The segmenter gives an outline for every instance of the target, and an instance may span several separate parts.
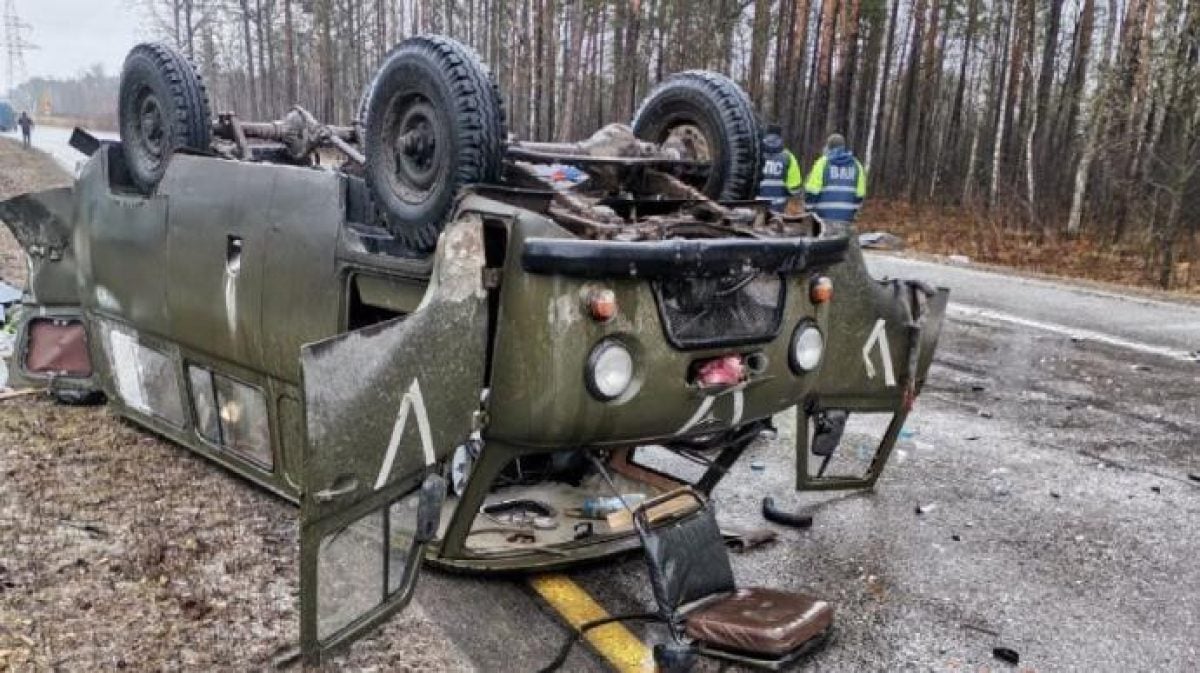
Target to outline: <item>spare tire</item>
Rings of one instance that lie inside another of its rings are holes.
[[[719,200],[751,200],[757,193],[761,167],[761,145],[759,125],[749,98],[737,84],[723,75],[709,71],[693,70],[673,75],[654,88],[635,113],[633,127],[635,134],[644,141],[661,144],[674,137],[691,146],[700,145],[697,158],[710,160],[711,164],[707,176],[692,184],[711,198]]]
[[[135,184],[145,193],[151,193],[164,175],[172,154],[181,149],[208,150],[211,142],[211,117],[208,96],[201,76],[186,56],[170,46],[160,43],[143,43],[134,47],[125,59],[120,83],[118,111],[120,134],[125,162]]]
[[[461,186],[498,180],[501,176],[506,125],[502,102],[497,85],[474,51],[452,39],[425,35],[404,40],[387,55],[373,79],[368,95],[362,142],[366,156],[365,178],[376,205],[386,217],[388,229],[409,247],[421,253],[433,250]]]

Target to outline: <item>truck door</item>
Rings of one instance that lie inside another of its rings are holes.
[[[318,662],[329,649],[356,639],[406,605],[414,588],[426,544],[437,537],[444,483],[437,467],[474,429],[483,389],[488,329],[487,293],[483,286],[484,253],[480,218],[468,215],[448,225],[438,244],[430,286],[420,306],[411,314],[305,346],[301,356],[307,435],[301,514],[301,652],[307,662]]]
[[[833,282],[834,298],[830,305],[826,350],[814,396],[796,412],[797,490],[828,490],[872,487],[882,472],[931,364],[948,299],[948,290],[931,288],[917,281],[875,280],[869,274],[856,235],[851,230],[851,245],[844,263],[831,267],[827,274]],[[851,474],[829,473],[849,464]]]

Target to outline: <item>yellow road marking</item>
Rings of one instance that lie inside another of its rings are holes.
[[[584,639],[620,673],[652,673],[655,669],[651,650],[622,623],[617,622],[594,628],[584,634]],[[532,577],[529,582],[534,589],[572,628],[577,629],[584,623],[608,617],[608,613],[581,587],[564,575],[550,574]]]

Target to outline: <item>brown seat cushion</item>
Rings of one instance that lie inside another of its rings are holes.
[[[803,594],[760,588],[739,589],[727,597],[705,605],[686,616],[686,631],[690,637],[720,649],[781,657],[795,650],[813,638],[825,632],[832,623],[833,609],[829,603]]]

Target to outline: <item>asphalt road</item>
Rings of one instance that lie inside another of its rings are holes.
[[[1200,307],[1140,299],[1069,285],[872,255],[869,262],[877,275],[911,276],[951,287],[956,308],[946,326],[929,385],[907,427],[912,431],[873,494],[799,495],[792,490],[794,463],[787,419],[779,440],[757,442],[715,494],[723,524],[747,527],[768,526],[758,514],[762,494],[772,494],[781,506],[812,512],[816,525],[806,532],[780,528],[776,545],[733,558],[739,583],[809,591],[836,602],[838,613],[834,640],[797,667],[811,671],[1007,670],[992,654],[994,646],[1013,648],[1028,671],[1195,671],[1200,660],[1200,570],[1193,561],[1200,553],[1200,484],[1187,476],[1200,472],[1200,366],[1187,354],[1200,347]],[[529,671],[549,660],[564,630],[520,582],[467,579],[428,572],[417,594],[422,607],[481,671]],[[635,559],[570,573],[613,614],[635,612],[653,605],[641,560]],[[597,658],[578,652],[563,670],[605,670]],[[634,627],[648,644],[664,638],[659,628]],[[756,459],[767,465],[761,472],[749,468]]]
[[[73,175],[77,175],[80,168],[86,157],[70,146],[69,141],[73,129],[45,126],[35,126],[32,135],[32,140],[34,147],[49,154],[62,166]],[[96,137],[103,140],[117,140],[117,134],[106,132],[90,131]],[[21,137],[19,131],[1,134],[19,141]]]
[[[843,671],[921,670],[1017,670],[992,658],[993,646],[1018,650],[1023,671],[1188,671],[1200,668],[1200,483],[1189,478],[1200,470],[1200,366],[1191,356],[1200,346],[1200,307],[1145,299],[1095,289],[872,254],[868,260],[876,274],[915,277],[952,288],[952,307],[928,386],[907,426],[911,432],[873,493],[803,496],[792,491],[794,466],[789,419],[780,418],[781,437],[756,443],[715,494],[724,525],[769,526],[758,514],[762,495],[772,494],[780,506],[811,512],[816,524],[806,532],[775,527],[781,538],[773,545],[733,558],[739,583],[809,591],[835,602],[838,612],[832,642],[800,663],[798,670]],[[483,671],[531,671],[550,661],[567,631],[522,580],[466,577],[425,571],[413,606],[443,630],[444,644]],[[653,604],[641,560],[631,559],[569,574],[613,614],[645,610]],[[79,155],[65,145],[70,131],[39,127],[34,141],[73,171]],[[562,670],[604,671],[607,664],[580,646]],[[664,638],[658,627],[632,627],[649,644]]]

